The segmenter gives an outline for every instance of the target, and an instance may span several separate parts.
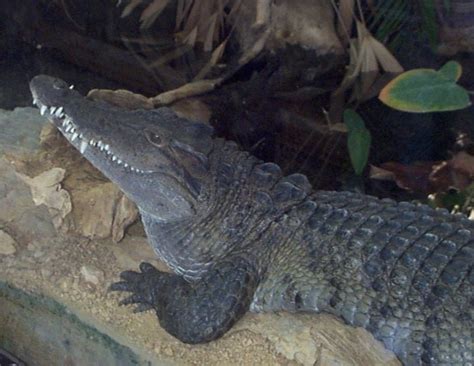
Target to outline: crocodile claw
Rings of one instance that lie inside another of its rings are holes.
[[[135,313],[145,311],[154,308],[152,295],[150,291],[153,287],[150,284],[156,283],[157,277],[161,277],[161,273],[155,267],[148,263],[144,262],[140,264],[140,272],[128,270],[124,271],[120,274],[121,281],[110,284],[109,291],[116,291],[131,292],[132,294],[119,302],[119,305],[127,305],[136,304],[137,306],[134,310]]]
[[[119,305],[125,305],[138,304],[143,303],[145,299],[140,295],[138,294],[134,294],[125,298],[120,301],[119,300]]]

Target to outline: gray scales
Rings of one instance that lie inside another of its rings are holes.
[[[89,161],[123,190],[139,207],[148,239],[158,256],[170,266],[175,274],[164,273],[143,262],[139,272],[126,271],[121,274],[121,281],[111,285],[111,290],[132,292],[121,304],[137,304],[136,311],[154,309],[162,327],[185,343],[209,342],[221,336],[248,311],[309,311],[335,314],[349,324],[366,328],[407,365],[472,365],[474,361],[472,351],[474,224],[463,216],[408,203],[401,203],[348,192],[313,191],[306,177],[300,174],[283,176],[277,164],[262,162],[239,148],[235,143],[214,137],[212,128],[207,125],[180,118],[170,109],[142,110],[126,110],[101,102],[88,100],[62,80],[40,74],[30,82],[34,102],[40,110]]]

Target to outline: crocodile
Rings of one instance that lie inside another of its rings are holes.
[[[159,258],[169,266],[173,273],[161,272],[148,263],[142,263],[138,271],[128,270],[120,274],[121,280],[110,285],[111,290],[131,293],[119,303],[135,305],[134,312],[154,310],[162,327],[182,342],[193,344],[212,341],[222,336],[248,311],[326,312],[341,318],[349,325],[366,328],[406,365],[472,365],[474,361],[472,351],[474,223],[466,217],[421,205],[384,199],[345,191],[314,191],[306,177],[298,173],[284,176],[277,164],[262,161],[239,148],[236,143],[214,136],[213,128],[207,124],[179,117],[170,108],[164,107],[152,110],[126,110],[101,101],[90,101],[61,79],[39,74],[30,81],[33,102],[83,156],[112,181],[138,206],[148,240]]]

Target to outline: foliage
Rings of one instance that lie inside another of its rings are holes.
[[[350,62],[348,66],[346,74],[341,84],[335,93],[342,93],[352,87],[353,91],[351,99],[359,101],[366,99],[369,92],[378,77],[383,73],[399,73],[403,72],[403,68],[385,46],[373,37],[362,22],[356,21],[358,37],[349,41],[349,48]]]
[[[462,73],[462,69],[460,64],[454,61],[450,61],[437,71],[433,69],[419,69],[411,70],[399,75],[385,86],[379,94],[379,99],[388,106],[401,111],[421,113],[432,112],[450,111],[465,108],[471,104],[468,92],[456,83]]]
[[[241,1],[223,0],[179,0],[175,1],[167,0],[152,0],[144,9],[141,13],[140,20],[142,30],[143,29],[149,28],[157,19],[166,7],[176,4],[176,37],[183,43],[193,47],[198,43],[202,44],[205,51],[211,51],[217,43],[222,42],[225,37],[225,28],[227,19],[234,16],[240,7]],[[146,1],[143,0],[131,0],[123,10],[122,17],[126,17],[140,5]]]
[[[434,0],[373,0],[367,2],[370,10],[367,22],[369,28],[374,34],[376,38],[385,43],[391,40],[388,44],[391,49],[395,48],[400,41],[399,37],[401,29],[411,29],[416,32],[421,32],[429,41],[433,49],[438,42],[439,26],[437,18],[437,12],[442,7],[449,8],[450,4],[450,0],[445,0],[441,2]],[[416,18],[417,14],[419,17],[419,22]],[[416,19],[413,23],[412,19]]]
[[[365,126],[363,119],[352,109],[346,109],[344,112],[344,122],[348,130],[348,137],[347,144],[352,165],[354,170],[357,175],[361,175],[367,163],[368,159],[371,142],[371,135],[369,130]]]

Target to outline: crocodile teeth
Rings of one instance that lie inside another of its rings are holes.
[[[37,100],[35,99],[33,99],[33,103],[32,101],[33,105],[37,105]]]
[[[74,85],[70,85],[69,88],[69,89],[73,90],[71,89],[74,89]]]
[[[92,138],[89,142],[90,145],[94,146],[95,144],[94,138],[93,140]]]
[[[118,165],[122,164],[122,160],[118,159],[117,162],[117,164],[120,164]]]
[[[127,168],[128,166],[128,164],[126,163],[124,163],[124,167]]]
[[[47,109],[48,108],[44,105],[40,107],[40,114],[43,115],[46,113]]]
[[[60,108],[57,108],[54,114],[58,117],[61,118],[64,116],[63,109],[63,107],[58,107]]]
[[[51,114],[54,114],[56,110],[56,107],[50,107],[49,111],[50,111]]]
[[[72,135],[71,140],[71,142],[75,140],[78,136],[78,135],[75,131]]]
[[[88,146],[88,143],[86,141],[82,140],[81,139],[80,150],[81,154],[84,154]]]
[[[116,161],[117,159],[118,158],[114,155],[113,157],[112,155],[112,161]]]
[[[69,123],[65,129],[65,132],[71,132],[69,131],[73,130],[73,126],[70,124]]]

